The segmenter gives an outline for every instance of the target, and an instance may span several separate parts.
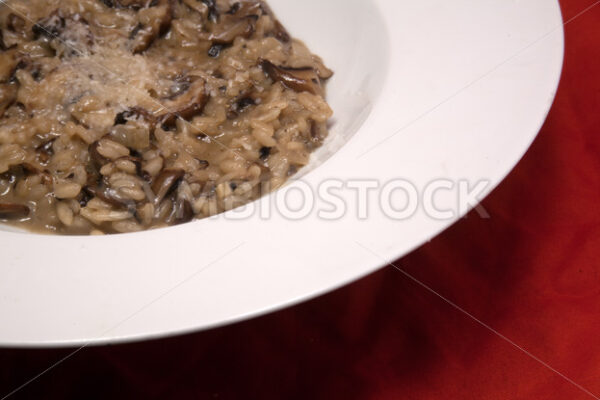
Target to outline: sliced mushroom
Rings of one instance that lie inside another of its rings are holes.
[[[208,33],[203,33],[199,36],[203,39],[210,41],[214,44],[223,45],[231,44],[237,37],[249,38],[254,33],[257,16],[252,15],[240,19],[236,18],[229,18],[225,21],[214,26],[212,32]]]
[[[7,220],[16,220],[25,218],[29,216],[30,211],[29,207],[24,205],[11,203],[0,203],[0,219]]]
[[[177,225],[189,222],[194,219],[194,213],[193,208],[191,204],[188,200],[180,199],[174,203],[174,215],[173,224]]]
[[[169,0],[159,0],[149,4],[149,7],[142,9],[138,14],[140,22],[131,34],[132,42],[131,49],[134,54],[142,53],[148,49],[157,38],[165,33],[169,30],[173,16],[173,11]]]
[[[91,144],[88,148],[89,159],[87,163],[85,168],[87,175],[87,186],[83,188],[85,192],[86,187],[96,187],[102,184],[102,176],[100,172],[101,167],[111,161],[102,155],[98,150],[100,139]]]
[[[265,59],[260,59],[259,64],[263,70],[273,81],[280,82],[287,87],[298,92],[303,92],[305,91],[317,95],[323,93],[318,74],[312,67],[300,68],[289,68],[277,66]]]
[[[185,174],[185,171],[181,169],[165,169],[156,177],[152,185],[152,190],[156,196],[156,204],[160,204],[164,198],[170,194],[177,186]]]
[[[209,98],[205,89],[205,80],[198,78],[192,82],[187,92],[171,100],[164,101],[162,104],[165,109],[165,112],[159,119],[163,126],[168,128],[174,126],[176,120],[179,117],[187,120],[199,114],[201,114]]]

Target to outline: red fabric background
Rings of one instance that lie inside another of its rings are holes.
[[[258,319],[207,332],[152,342],[85,349],[19,392],[14,398],[120,398],[401,399],[592,399],[586,393],[413,282],[389,266],[366,279],[311,302]],[[566,62],[558,97],[537,141],[508,179],[483,203],[492,218],[484,220],[473,214],[396,264],[593,393],[600,395],[600,146],[600,5],[566,25]],[[71,350],[1,350],[0,355],[0,397],[64,356]],[[592,4],[594,0],[562,0],[565,21]]]

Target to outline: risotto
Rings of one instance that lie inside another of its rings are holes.
[[[309,154],[324,141],[332,111],[324,99],[324,84],[333,74],[303,43],[292,38],[263,1],[251,0],[6,0],[0,7],[0,220],[30,230],[71,234],[92,234],[130,232],[188,222],[242,205],[279,186],[309,161]]]

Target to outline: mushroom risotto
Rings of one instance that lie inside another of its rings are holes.
[[[181,223],[208,216],[244,204],[275,188],[308,162],[310,152],[320,145],[327,134],[327,123],[333,112],[324,100],[324,83],[333,73],[299,41],[292,38],[262,0],[5,0],[0,7],[0,220],[28,229],[66,234],[91,234],[128,232]]]

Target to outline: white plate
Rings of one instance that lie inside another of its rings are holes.
[[[321,182],[376,179],[384,183],[401,177],[422,192],[432,180],[446,179],[453,187],[434,191],[437,210],[457,210],[452,217],[434,218],[425,200],[413,216],[397,222],[384,214],[377,200],[382,190],[371,191],[367,219],[357,218],[356,193],[346,188],[338,193],[348,205],[348,212],[336,221],[326,221],[315,213],[326,203],[317,195],[313,214],[294,222],[271,207],[271,217],[263,218],[257,214],[242,220],[232,220],[233,213],[176,227],[137,234],[100,237],[53,237],[1,231],[0,239],[3,262],[0,269],[0,345],[69,345],[143,339],[213,327],[265,313],[329,291],[369,273],[432,238],[466,212],[459,206],[465,199],[459,195],[459,182],[488,182],[479,199],[501,181],[521,157],[537,134],[551,105],[560,76],[563,53],[563,29],[557,0],[421,0],[417,1],[355,0],[271,0],[272,6],[293,34],[305,40],[313,51],[323,56],[336,73],[329,87],[329,99],[336,113],[331,140],[315,155],[313,165],[286,188],[317,188]],[[281,191],[252,204],[264,210],[285,192]],[[395,190],[392,203],[398,208],[405,196]],[[302,192],[291,190],[287,199],[292,203]]]

